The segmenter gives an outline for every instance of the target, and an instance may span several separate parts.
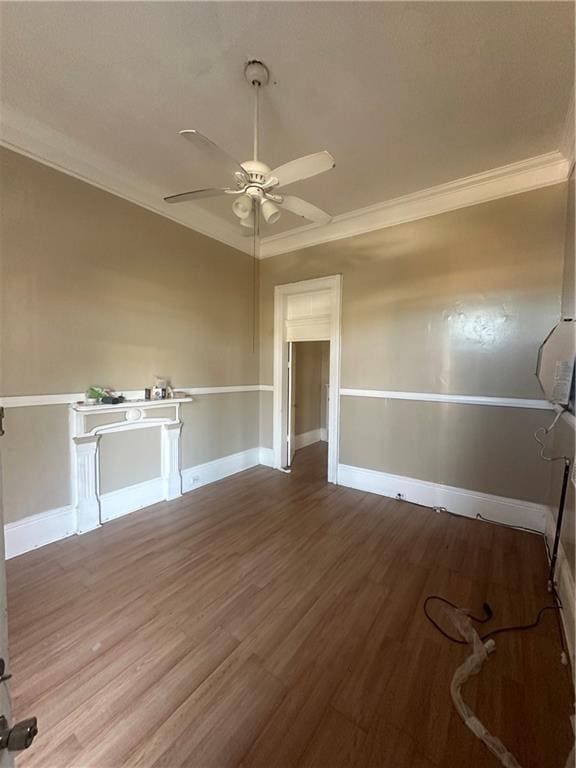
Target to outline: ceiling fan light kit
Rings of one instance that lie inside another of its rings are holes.
[[[274,224],[279,220],[281,213],[278,207],[269,199],[263,198],[260,202],[261,211],[267,224]]]
[[[209,157],[218,162],[223,169],[228,169],[234,184],[228,187],[213,187],[195,190],[165,197],[165,202],[172,204],[228,194],[236,196],[232,204],[232,210],[243,227],[255,228],[260,211],[267,224],[275,224],[279,219],[283,208],[314,223],[325,224],[331,221],[331,215],[298,197],[276,194],[274,190],[335,168],[334,158],[325,150],[286,163],[273,169],[258,159],[259,149],[259,90],[269,82],[269,71],[261,61],[253,60],[246,64],[244,72],[246,79],[254,90],[253,159],[239,163],[213,142],[194,129],[181,130],[180,134]]]

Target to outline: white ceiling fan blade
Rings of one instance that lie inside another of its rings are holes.
[[[205,189],[200,189],[173,195],[168,196],[164,198],[164,201],[168,203],[176,203],[205,198],[226,194],[230,194],[230,191],[224,188],[203,188]]]
[[[284,208],[299,216],[303,217],[315,223],[327,224],[332,220],[332,216],[326,212],[314,205],[297,197],[291,196],[283,196],[283,201],[279,204]]]
[[[202,151],[205,156],[209,157],[220,165],[224,169],[225,169],[232,175],[239,174],[244,182],[248,181],[248,175],[241,165],[225,151],[205,136],[194,129],[184,129],[178,133]]]
[[[278,186],[282,187],[300,180],[305,179],[329,170],[335,167],[335,160],[329,152],[325,151],[321,151],[289,162],[282,165],[271,171],[268,178],[275,177],[278,181]]]

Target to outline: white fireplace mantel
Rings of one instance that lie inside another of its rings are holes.
[[[182,483],[180,465],[180,440],[182,424],[180,417],[180,404],[193,401],[192,397],[159,400],[134,400],[115,405],[76,403],[69,406],[69,417],[72,463],[72,493],[77,522],[77,533],[82,534],[101,526],[99,455],[100,437],[104,434],[150,428],[161,427],[161,471],[164,499],[169,500],[182,496]],[[104,422],[90,426],[90,416],[107,416]],[[161,416],[154,412],[162,408]],[[172,412],[165,416],[166,411]]]

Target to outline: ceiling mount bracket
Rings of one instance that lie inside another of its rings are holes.
[[[258,60],[251,60],[246,64],[244,72],[247,80],[251,85],[261,87],[266,85],[269,80],[269,71],[265,64]]]

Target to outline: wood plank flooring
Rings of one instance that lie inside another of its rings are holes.
[[[32,748],[18,758],[18,768],[177,768],[342,768],[488,768],[499,764],[465,727],[453,709],[449,694],[450,676],[469,651],[444,639],[423,617],[422,602],[432,592],[478,610],[489,600],[495,615],[489,626],[528,622],[548,602],[545,555],[541,538],[326,484],[326,447],[318,443],[299,452],[291,475],[260,467],[104,525],[100,530],[54,544],[8,562],[9,624],[15,717],[38,716],[40,732]],[[490,730],[501,738],[525,768],[564,768],[571,741],[572,693],[569,670],[559,664],[560,643],[556,618],[550,611],[536,630],[497,636],[497,649],[479,677],[467,684],[464,696]]]

